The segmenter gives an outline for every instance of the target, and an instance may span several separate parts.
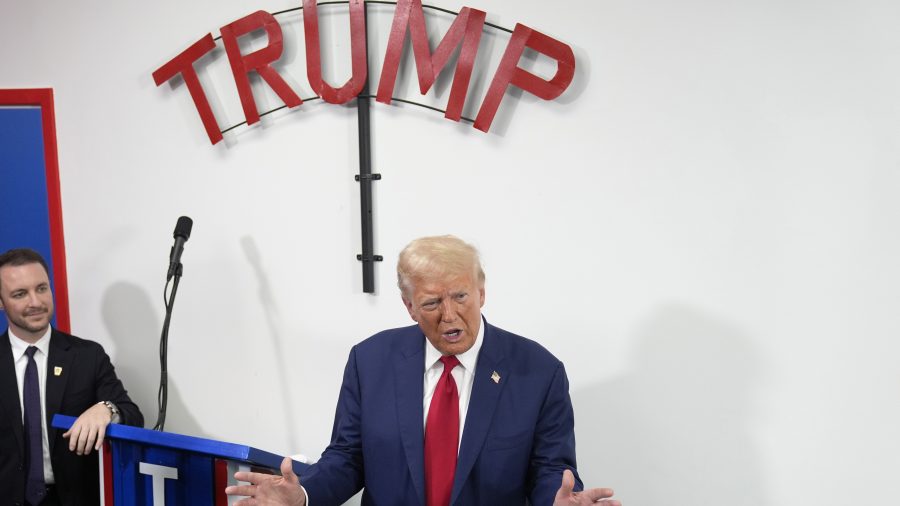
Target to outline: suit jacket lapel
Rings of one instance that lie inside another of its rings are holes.
[[[421,505],[425,503],[423,406],[424,388],[424,335],[419,339],[408,339],[396,357],[394,365],[398,423],[402,442],[411,477]]]
[[[12,427],[19,450],[19,455],[24,455],[24,430],[22,420],[22,415],[19,397],[19,392],[8,331],[0,339],[0,403],[4,412],[9,416],[10,427]]]
[[[509,378],[503,365],[504,357],[502,346],[490,325],[483,321],[485,326],[484,339],[479,355],[458,457],[450,505],[455,502],[482,448],[501,393]],[[495,371],[499,376],[501,381],[495,382],[492,378]]]
[[[45,413],[48,431],[48,436],[51,455],[54,448],[56,439],[55,434],[59,429],[52,428],[52,416],[59,412],[68,378],[71,374],[76,352],[70,350],[71,346],[66,336],[53,329],[50,342],[47,364],[45,394]],[[55,375],[55,367],[61,368],[61,374]]]

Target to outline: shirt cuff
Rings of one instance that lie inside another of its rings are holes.
[[[310,506],[310,500],[308,495],[305,489],[302,485],[299,485],[305,497],[305,502],[306,506]]]

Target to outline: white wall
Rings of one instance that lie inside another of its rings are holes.
[[[195,219],[170,337],[169,430],[245,443],[276,452],[318,454],[327,444],[341,371],[350,345],[379,330],[409,323],[392,282],[396,254],[408,240],[424,234],[455,233],[481,247],[488,274],[486,316],[491,322],[540,341],[567,364],[575,406],[581,471],[588,484],[613,486],[627,505],[887,504],[900,494],[898,317],[900,103],[900,4],[889,0],[760,2],[742,1],[519,1],[437,2],[444,8],[476,7],[488,11],[488,21],[511,27],[518,21],[572,45],[579,67],[571,88],[553,103],[510,91],[490,135],[445,120],[437,113],[404,106],[373,105],[375,192],[376,252],[386,257],[376,272],[377,295],[362,294],[360,272],[355,108],[313,102],[238,131],[211,147],[183,84],[155,86],[149,74],[200,37],[259,8],[272,12],[298,5],[299,1],[4,2],[0,9],[0,87],[54,87],[73,331],[104,343],[151,426],[156,419],[157,347],[163,312],[162,291],[173,224],[182,213]],[[224,126],[243,120],[223,52],[218,52],[201,72]],[[323,47],[334,50],[326,75],[335,83],[345,80],[348,49],[343,8],[323,8]],[[285,16],[285,71],[302,97],[309,97],[299,15]],[[491,31],[472,93],[483,94],[508,36]],[[373,84],[378,76],[391,10],[380,6],[372,12]],[[405,75],[406,95],[415,98],[414,75]],[[442,106],[450,90],[444,81],[440,97],[424,98]],[[438,34],[448,18],[428,16]],[[262,110],[278,103],[260,90]],[[532,62],[538,72],[553,67],[539,57]]]

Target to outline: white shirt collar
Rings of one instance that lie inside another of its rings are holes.
[[[35,346],[46,356],[48,355],[51,332],[51,327],[49,326],[41,338],[33,344],[31,344],[21,339],[13,333],[12,328],[8,329],[8,337],[11,345],[14,362],[18,361],[25,353],[28,347]]]
[[[483,343],[484,331],[486,323],[482,316],[480,327],[473,346],[465,352],[456,356],[465,370],[469,371],[473,371],[477,362],[478,354]],[[425,356],[426,371],[434,366],[439,360],[442,355],[431,343],[426,336],[425,343]]]

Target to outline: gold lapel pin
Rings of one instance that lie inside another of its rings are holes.
[[[499,384],[501,378],[498,372],[497,371],[493,371],[491,378],[496,384]]]
[[[59,366],[55,366],[54,369],[54,376],[61,376],[63,368]]]

